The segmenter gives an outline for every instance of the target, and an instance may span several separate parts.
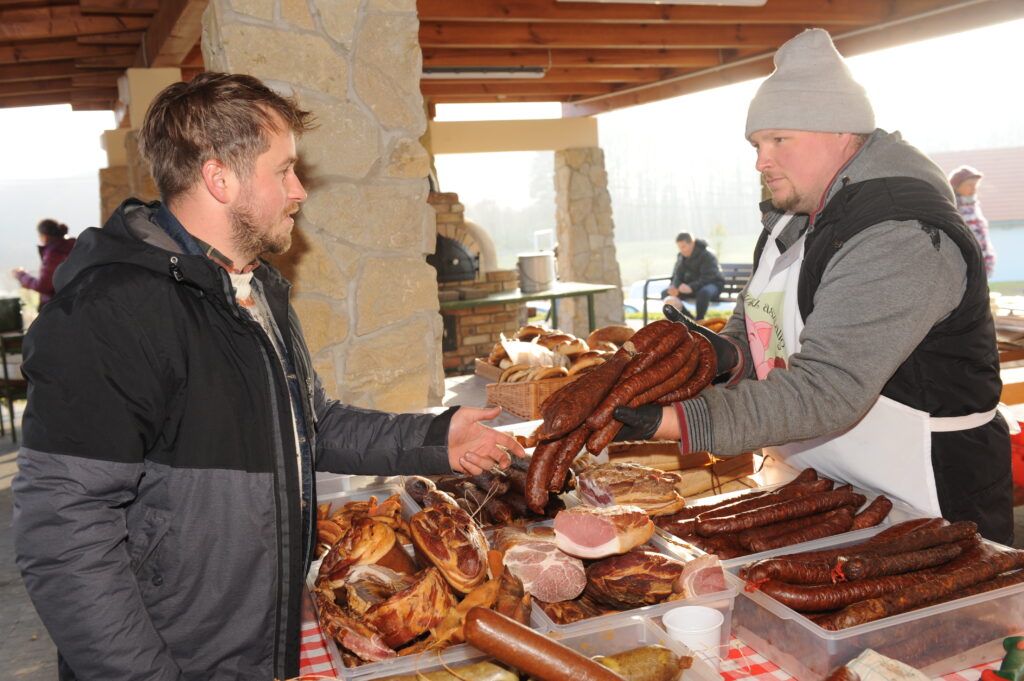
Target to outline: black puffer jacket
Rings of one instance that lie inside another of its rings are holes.
[[[694,248],[689,258],[679,254],[672,273],[671,286],[677,287],[682,283],[686,283],[694,292],[711,283],[717,283],[720,287],[724,286],[725,281],[716,256],[707,246],[706,240],[696,239],[694,243]]]
[[[266,334],[237,307],[226,271],[201,255],[186,255],[151,217],[159,205],[128,200],[101,229],[88,229],[58,274],[57,294],[32,326],[26,339],[24,370],[31,384],[14,488],[15,550],[28,592],[69,668],[77,679],[216,680],[289,678],[297,675],[301,592],[311,528],[300,509],[312,499],[311,484],[301,499],[288,389],[282,367]],[[303,387],[302,417],[319,470],[376,475],[450,472],[440,418],[363,410],[328,400],[313,370],[299,324],[288,302],[289,284],[266,263],[256,270]]]

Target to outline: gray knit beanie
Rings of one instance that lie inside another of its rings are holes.
[[[836,49],[828,33],[822,29],[808,29],[788,41],[779,48],[774,57],[775,70],[761,85],[749,106],[745,134],[746,139],[759,130],[774,129],[847,133],[871,133],[875,128],[874,114],[864,88],[854,80],[845,62]]]

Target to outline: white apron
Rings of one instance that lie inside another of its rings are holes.
[[[993,418],[995,411],[959,417],[936,417],[880,395],[867,414],[858,422],[839,434],[765,448],[765,452],[785,461],[796,469],[812,467],[825,476],[881,493],[935,516],[941,516],[931,460],[931,432],[965,430],[983,425]],[[804,236],[781,255],[774,240],[792,217],[787,215],[774,226],[749,285],[744,307],[747,334],[757,378],[762,381],[773,369],[788,367],[790,357],[799,351],[803,323],[797,300],[797,286],[804,255]]]

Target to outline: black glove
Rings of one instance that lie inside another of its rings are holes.
[[[716,354],[717,371],[716,377],[731,372],[739,362],[739,350],[733,341],[716,333],[705,327],[696,323],[687,317],[673,306],[666,303],[663,309],[665,317],[671,321],[680,322],[687,325],[688,329],[705,337],[711,344]]]
[[[613,413],[615,419],[625,424],[613,439],[615,441],[625,441],[648,440],[652,438],[662,422],[663,406],[649,404],[634,408],[623,406],[616,407]]]

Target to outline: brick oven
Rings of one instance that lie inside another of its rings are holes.
[[[519,285],[518,270],[497,270],[493,244],[488,235],[479,226],[465,220],[464,209],[456,193],[431,192],[428,201],[435,210],[439,245],[443,243],[447,254],[427,260],[439,269],[438,282],[440,300],[471,299],[497,292],[515,290]],[[444,328],[442,343],[444,372],[449,375],[471,373],[474,369],[474,359],[488,355],[502,332],[512,333],[527,320],[525,305],[516,303],[447,310],[442,313]],[[461,275],[453,271],[467,267],[463,253],[476,260],[476,267],[471,279],[464,271]],[[460,245],[461,249],[443,241],[450,240]]]

